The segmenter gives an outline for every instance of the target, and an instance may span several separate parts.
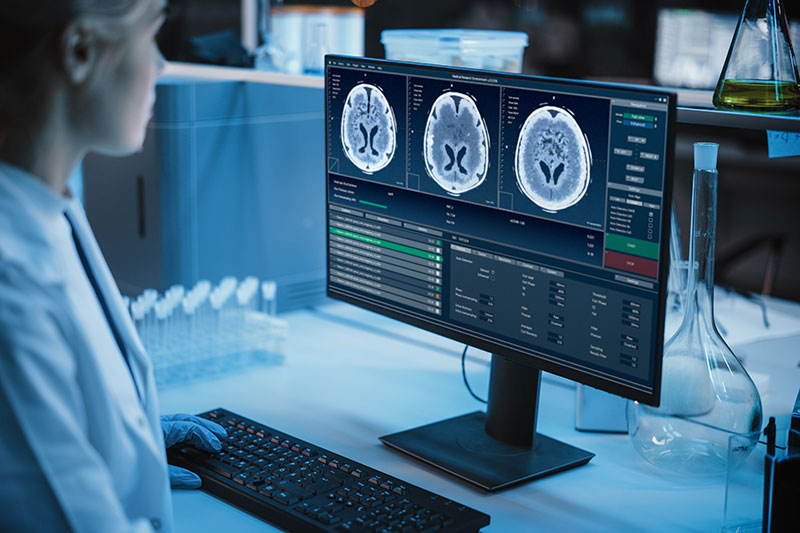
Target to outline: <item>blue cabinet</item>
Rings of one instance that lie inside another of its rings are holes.
[[[241,278],[248,275],[277,280],[279,311],[314,304],[325,296],[325,235],[324,96],[323,89],[243,81],[220,81],[166,77],[157,85],[157,103],[142,152],[123,159],[90,155],[84,162],[84,196],[87,213],[101,247],[123,293],[135,295],[148,286],[161,290],[177,282],[190,286],[202,278],[215,282],[228,274]]]

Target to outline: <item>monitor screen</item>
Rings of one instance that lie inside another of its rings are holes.
[[[605,390],[651,404],[658,404],[667,261],[672,123],[675,103],[670,93],[618,86],[328,55],[326,69],[328,295],[469,344]]]

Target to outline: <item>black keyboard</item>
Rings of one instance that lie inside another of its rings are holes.
[[[197,415],[216,422],[229,430],[220,453],[205,452],[181,443],[168,449],[169,463],[190,469],[202,477],[204,490],[279,527],[292,531],[381,532],[476,531],[490,523],[490,516],[287,434],[223,409],[217,409]]]

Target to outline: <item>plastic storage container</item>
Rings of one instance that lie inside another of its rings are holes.
[[[385,48],[386,58],[397,60],[510,72],[521,73],[523,53],[528,43],[528,35],[522,32],[456,29],[411,29],[407,30],[386,30],[382,32],[381,41]]]

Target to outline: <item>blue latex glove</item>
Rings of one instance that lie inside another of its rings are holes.
[[[225,428],[211,421],[188,414],[163,415],[160,420],[166,448],[178,443],[185,443],[199,449],[210,451],[220,451],[222,447],[221,439],[228,435]],[[200,477],[188,470],[169,464],[169,476],[171,489],[194,489],[202,486]]]

